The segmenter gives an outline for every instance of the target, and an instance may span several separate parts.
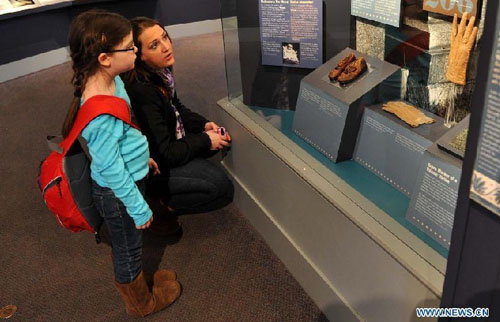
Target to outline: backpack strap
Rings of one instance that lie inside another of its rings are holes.
[[[140,130],[138,126],[132,123],[131,118],[131,114],[127,102],[124,100],[115,96],[105,95],[97,95],[88,99],[80,108],[72,128],[69,134],[60,144],[60,145],[63,150],[63,155],[65,155],[83,130],[92,120],[101,115],[106,114],[112,115],[133,127]]]

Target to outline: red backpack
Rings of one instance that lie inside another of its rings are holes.
[[[131,121],[131,116],[127,101],[114,96],[98,95],[90,98],[81,106],[69,135],[58,145],[51,141],[55,137],[47,137],[49,145],[53,151],[41,164],[38,179],[38,184],[45,202],[50,211],[55,215],[61,225],[74,232],[85,230],[95,234],[96,243],[100,243],[99,229],[102,223],[102,219],[93,203],[90,170],[90,161],[77,138],[85,127],[96,117],[103,114],[109,114],[138,129]]]

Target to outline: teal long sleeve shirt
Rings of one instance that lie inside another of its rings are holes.
[[[110,188],[116,196],[124,205],[137,226],[145,224],[152,217],[152,212],[138,188],[135,182],[144,178],[148,173],[149,169],[148,165],[149,155],[148,143],[146,138],[141,132],[120,120],[110,115],[101,115],[90,122],[82,132],[82,136],[86,140],[91,158],[91,176],[100,186]],[[122,80],[117,75],[115,79],[116,91],[115,95],[127,101],[130,107],[130,100],[125,90]]]

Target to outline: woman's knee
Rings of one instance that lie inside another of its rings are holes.
[[[216,193],[217,197],[224,197],[232,199],[234,192],[234,187],[232,182],[229,178],[226,172],[220,167],[214,165],[214,168],[211,173],[213,177],[210,181],[214,183],[215,190],[216,188]]]

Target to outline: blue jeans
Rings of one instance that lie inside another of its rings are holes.
[[[234,188],[232,183],[224,171],[220,167],[205,159],[200,158],[196,158],[184,165],[170,169],[170,173],[167,184],[163,182],[163,187],[157,182],[153,189],[158,189],[163,191],[163,195],[168,195],[167,205],[174,210],[174,214],[178,215],[202,213],[222,208],[232,202],[234,193]],[[168,188],[168,193],[164,192]],[[158,193],[161,197],[162,192]],[[158,194],[157,190],[154,194]],[[155,178],[149,178],[155,180]],[[165,184],[169,187],[164,186]]]
[[[142,270],[142,230],[136,229],[135,223],[128,213],[124,205],[115,195],[111,189],[99,186],[96,182],[92,181],[93,195],[94,202],[98,210],[105,222],[109,232],[112,250],[112,258],[115,276],[115,280],[119,283],[128,283],[134,280]],[[145,187],[145,179],[135,182],[140,190],[144,195]]]

